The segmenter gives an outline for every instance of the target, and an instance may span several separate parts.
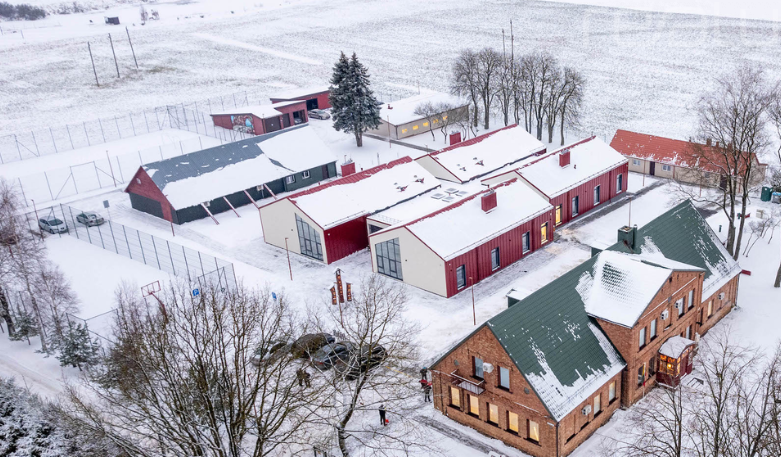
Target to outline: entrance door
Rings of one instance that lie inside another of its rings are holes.
[[[329,172],[328,165],[323,165],[322,167],[322,171],[323,179],[325,179],[329,178]]]
[[[562,205],[558,205],[557,207],[556,205],[555,216],[555,224],[558,225],[561,223],[561,217],[562,209]]]
[[[651,161],[649,164],[649,174],[652,176],[656,175],[655,174],[655,162]]]
[[[291,123],[290,122],[290,118],[289,114],[286,113],[281,116],[282,117],[283,127],[284,128],[290,127]]]
[[[264,124],[265,132],[263,133],[270,133],[281,129],[280,124],[279,118],[277,117],[272,117],[274,118],[269,118],[264,120]]]

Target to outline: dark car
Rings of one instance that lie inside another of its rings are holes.
[[[76,221],[87,226],[96,226],[100,225],[104,223],[104,218],[98,214],[93,212],[82,212],[76,216]]]
[[[39,220],[39,227],[43,230],[47,231],[52,234],[68,232],[68,228],[65,222],[57,218],[51,218],[45,219],[43,218]]]
[[[367,372],[382,363],[386,356],[386,350],[380,344],[373,347],[367,346],[362,346],[360,350],[346,361],[340,361],[333,367],[348,380],[353,380],[357,379],[360,373]]]
[[[329,113],[323,110],[319,109],[314,109],[307,112],[310,118],[318,119],[323,120],[330,119],[330,116],[331,117]]]
[[[349,360],[354,347],[351,343],[345,342],[326,344],[312,356],[312,363],[318,370],[325,371],[331,368],[337,362],[347,363]]]
[[[335,343],[336,339],[332,335],[325,333],[317,333],[315,334],[306,334],[297,339],[291,346],[291,352],[294,357],[299,358],[305,358],[309,357],[321,348],[327,344]]]
[[[284,341],[279,340],[269,342],[265,345],[257,347],[250,359],[250,361],[254,366],[258,367],[265,363],[272,362],[284,356],[289,353],[291,345]]]

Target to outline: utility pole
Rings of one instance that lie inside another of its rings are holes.
[[[290,260],[288,245],[288,239],[289,238],[285,237],[285,242],[287,257],[289,269],[290,277],[291,282],[293,280],[292,269],[292,268]]]
[[[93,55],[92,55],[90,43],[88,41],[88,48],[91,60],[96,81],[96,84],[99,88],[99,83],[95,67]]]
[[[128,27],[126,27],[126,31],[131,49],[133,55],[136,68],[138,69],[138,66],[136,57],[130,36]]]
[[[117,59],[116,56],[113,44],[113,40],[110,33],[107,35],[109,35],[111,46],[113,57],[114,57],[117,74],[117,77],[120,78],[120,76]]]

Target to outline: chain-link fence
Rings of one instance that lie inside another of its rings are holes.
[[[0,163],[24,160],[86,147],[171,128],[182,129],[217,137],[213,127],[209,132],[205,126],[209,124],[205,121],[212,109],[217,110],[249,105],[249,101],[246,91],[223,96],[216,97],[186,104],[161,106],[148,110],[61,126],[50,126],[19,133],[0,136]],[[193,118],[200,118],[189,122],[184,113]]]
[[[58,205],[42,210],[38,210],[37,214],[26,212],[25,217],[30,230],[37,232],[48,231],[40,227],[38,218],[49,220],[55,219],[55,223],[62,224],[64,232],[55,227],[50,230],[60,236],[70,236],[106,250],[186,279],[193,286],[215,285],[221,289],[234,290],[237,284],[233,264],[212,256],[114,222],[108,221],[95,225],[83,216],[83,211],[66,205]]]

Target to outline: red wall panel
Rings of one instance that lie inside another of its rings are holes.
[[[125,191],[125,192],[139,195],[156,201],[160,203],[163,214],[165,220],[172,221],[172,206],[164,195],[143,168],[139,167],[139,168]]]
[[[490,276],[495,273],[500,271],[542,247],[541,234],[541,227],[543,223],[548,223],[548,242],[552,241],[554,232],[552,211],[547,211],[534,219],[506,232],[487,242],[445,263],[446,287],[448,298]],[[460,265],[464,265],[466,274],[466,287],[459,290],[457,286],[457,269]],[[500,267],[492,271],[491,251],[499,246],[500,256]],[[530,232],[530,251],[524,254],[522,250],[522,237],[525,232]]]
[[[368,247],[368,237],[366,221],[366,216],[346,222],[330,229],[324,231],[325,241],[325,248],[328,259],[328,264],[332,263],[360,250]]]
[[[575,196],[579,196],[579,210],[577,218],[586,213],[594,208],[594,189],[598,184],[600,187],[600,205],[604,204],[612,200],[616,195],[616,187],[617,183],[616,178],[618,174],[623,174],[623,189],[622,193],[626,191],[628,180],[628,163],[606,172],[564,193],[550,199],[551,204],[555,207],[562,204],[562,224],[572,220],[571,204],[572,200]]]

